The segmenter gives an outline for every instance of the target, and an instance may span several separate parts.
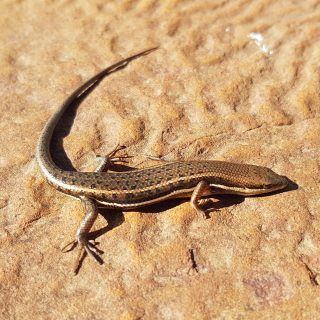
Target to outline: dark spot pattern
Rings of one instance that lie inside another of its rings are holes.
[[[84,172],[56,172],[56,177],[65,183],[66,188],[62,187],[62,191],[67,192],[73,195],[89,195],[96,199],[107,202],[115,202],[119,204],[137,203],[154,199],[168,195],[174,190],[193,189],[200,181],[205,179],[208,183],[225,186],[244,188],[261,188],[263,185],[267,187],[275,183],[281,183],[281,177],[268,168],[250,165],[245,165],[219,161],[191,161],[189,162],[175,162],[166,164],[159,166],[125,172],[104,172],[100,173]]]

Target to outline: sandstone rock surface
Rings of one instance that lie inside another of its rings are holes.
[[[0,310],[2,319],[303,319],[320,318],[320,93],[320,7],[318,0],[291,1],[287,0],[181,1],[126,0],[114,1],[30,1],[0,1],[0,118]],[[43,177],[35,160],[35,148],[39,134],[50,116],[71,92],[87,79],[105,67],[142,50],[159,45],[159,50],[132,63],[126,68],[107,77],[83,102],[75,114],[68,114],[60,129],[62,136],[67,125],[72,124],[71,132],[64,138],[63,149],[56,156],[62,166],[72,165],[79,170],[91,170],[95,164],[95,154],[106,154],[118,142],[128,146],[127,152],[135,156],[130,162],[131,167],[145,167],[155,163],[143,154],[163,157],[168,160],[211,159],[242,162],[266,166],[294,181],[300,187],[269,196],[240,199],[236,197],[219,197],[209,220],[200,219],[187,202],[164,203],[138,212],[123,213],[103,209],[94,227],[105,264],[101,266],[86,257],[77,276],[72,273],[76,252],[62,253],[60,249],[73,238],[83,213],[81,204],[50,187]]]

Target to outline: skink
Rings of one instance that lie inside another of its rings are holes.
[[[193,207],[201,216],[206,217],[203,205],[206,197],[218,194],[233,194],[247,196],[268,193],[285,188],[289,182],[285,177],[277,174],[267,167],[220,161],[176,161],[146,168],[123,172],[115,172],[107,171],[111,164],[124,158],[115,154],[123,148],[118,146],[105,157],[95,172],[89,172],[65,171],[59,168],[53,161],[51,156],[50,147],[54,129],[61,118],[70,105],[109,74],[126,67],[128,63],[137,58],[150,53],[158,48],[152,48],[123,60],[105,69],[90,79],[73,92],[49,120],[41,133],[36,152],[36,157],[40,167],[47,181],[57,189],[80,200],[84,205],[86,213],[76,233],[76,240],[72,242],[73,248],[77,243],[80,248],[77,263],[85,250],[89,255],[97,259],[98,252],[94,244],[88,238],[88,234],[98,214],[97,205],[102,204],[108,208],[126,210],[135,209],[173,198],[191,198],[190,202]]]

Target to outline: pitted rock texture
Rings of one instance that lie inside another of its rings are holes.
[[[0,308],[3,319],[275,319],[316,319],[320,317],[320,201],[320,101],[319,86],[320,46],[319,1],[260,0],[208,1],[99,0],[87,1],[30,1],[5,0],[0,2],[0,118],[0,285]],[[57,134],[61,139],[54,143],[55,158],[61,167],[90,172],[97,164],[95,154],[107,154],[118,142],[127,146],[126,152],[131,155],[129,166],[143,168],[158,162],[145,157],[151,155],[170,160],[222,160],[266,166],[292,180],[298,187],[268,196],[245,198],[226,196],[217,198],[209,219],[201,219],[187,202],[164,203],[136,212],[123,213],[102,209],[93,230],[105,263],[101,266],[86,256],[76,277],[72,272],[77,252],[62,253],[61,248],[73,238],[84,211],[81,203],[57,191],[46,183],[35,160],[35,149],[40,132],[48,119],[73,90],[97,72],[121,59],[157,45],[159,50],[132,62],[124,69],[105,78],[74,112],[68,112],[59,126]]]

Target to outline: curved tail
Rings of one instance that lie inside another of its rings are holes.
[[[62,170],[53,162],[50,152],[50,147],[53,133],[56,126],[59,121],[63,115],[70,105],[72,105],[75,100],[79,98],[86,93],[87,93],[90,88],[93,89],[104,77],[124,68],[132,61],[140,57],[148,54],[159,48],[155,47],[150,49],[149,49],[122,60],[108,67],[97,74],[88,80],[72,93],[60,107],[52,116],[48,121],[43,129],[39,139],[36,151],[36,157],[40,167],[42,171],[48,180],[54,182],[56,174]]]

